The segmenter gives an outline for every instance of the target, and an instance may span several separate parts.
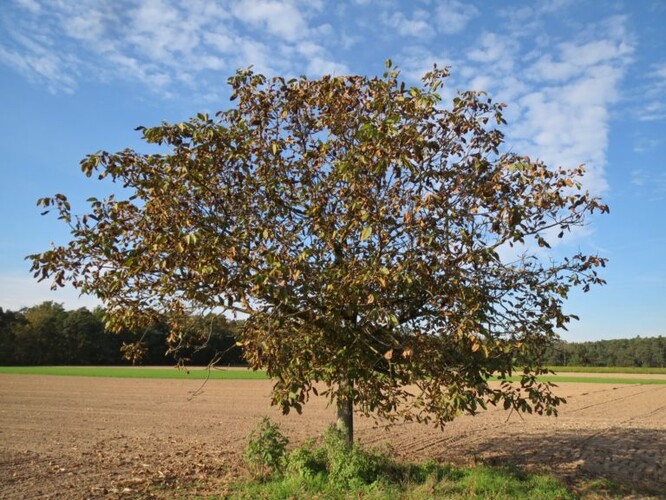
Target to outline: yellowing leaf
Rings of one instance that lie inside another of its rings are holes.
[[[373,304],[375,300],[375,298],[373,294],[369,294],[367,298],[366,303],[368,305]]]
[[[393,356],[393,349],[391,349],[384,354],[384,358],[388,360],[391,360]]]
[[[372,228],[369,226],[367,226],[362,232],[360,237],[360,241],[364,241],[368,239],[372,234]]]

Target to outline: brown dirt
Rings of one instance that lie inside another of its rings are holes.
[[[0,375],[0,498],[166,498],[225,493],[225,484],[243,474],[242,459],[246,436],[264,414],[276,419],[293,443],[322,433],[334,418],[334,411],[321,399],[312,400],[301,415],[282,416],[270,403],[270,381],[210,381],[200,396],[189,397],[200,385],[200,381],[117,379],[15,375]],[[364,445],[390,446],[395,457],[419,461],[432,458],[442,462],[508,464],[556,473],[575,487],[588,478],[607,477],[625,485],[640,497],[650,494],[657,496],[666,491],[666,385],[561,384],[559,394],[569,399],[558,418],[520,416],[493,409],[473,417],[460,417],[443,431],[416,424],[400,424],[387,431],[374,425],[372,420],[358,418],[356,436]]]

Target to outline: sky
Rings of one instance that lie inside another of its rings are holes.
[[[52,216],[41,217],[36,199],[62,192],[70,198],[75,212],[84,212],[87,197],[108,195],[111,188],[81,174],[78,161],[98,150],[116,151],[127,147],[148,151],[135,127],[186,120],[200,112],[214,112],[231,107],[226,79],[238,69],[251,65],[268,76],[380,75],[389,57],[412,85],[435,64],[452,68],[443,97],[452,98],[457,90],[486,90],[494,99],[507,103],[505,133],[509,149],[565,168],[586,164],[585,187],[610,205],[611,214],[592,218],[590,224],[561,244],[560,253],[584,251],[610,258],[603,275],[608,285],[570,294],[565,310],[581,317],[561,337],[573,341],[666,335],[666,70],[666,2],[658,0],[433,1],[429,0],[252,0],[230,1],[196,0],[0,0],[0,307],[14,310],[52,299],[69,309],[98,304],[70,288],[53,292],[32,278],[25,256],[67,241],[67,228]]]

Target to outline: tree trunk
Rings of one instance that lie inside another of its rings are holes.
[[[345,433],[347,440],[350,445],[353,444],[353,401],[352,392],[353,382],[349,381],[341,382],[341,388],[347,389],[342,391],[344,393],[342,397],[338,397],[337,404],[337,416],[336,427]]]

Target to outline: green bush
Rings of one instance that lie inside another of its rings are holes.
[[[330,480],[335,483],[348,486],[353,488],[365,484],[372,484],[380,478],[382,470],[387,469],[388,461],[384,455],[376,452],[366,451],[359,447],[348,443],[342,430],[331,427],[325,435],[323,448],[326,454],[326,463]]]
[[[255,476],[265,477],[282,472],[285,459],[286,449],[288,442],[288,438],[282,434],[277,424],[273,423],[268,417],[263,417],[260,423],[249,435],[245,456],[246,461]]]
[[[315,447],[315,440],[309,439],[302,445],[291,452],[287,458],[287,472],[294,475],[304,478],[311,478],[324,474],[327,470],[327,459],[325,449]]]

